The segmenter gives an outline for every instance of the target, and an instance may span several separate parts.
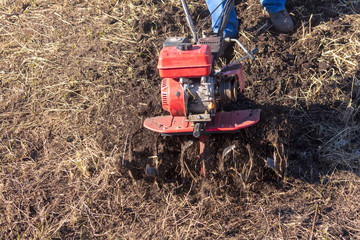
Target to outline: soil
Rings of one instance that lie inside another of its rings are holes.
[[[234,134],[212,135],[207,144],[207,177],[200,177],[199,140],[189,136],[163,137],[142,127],[144,118],[167,114],[160,106],[160,78],[156,68],[158,55],[164,40],[170,36],[183,36],[189,33],[180,4],[173,1],[140,0],[92,2],[79,0],[61,5],[44,1],[1,6],[5,13],[0,23],[5,26],[0,38],[3,46],[0,50],[5,61],[0,64],[1,85],[1,165],[0,198],[4,202],[0,206],[0,234],[3,238],[98,239],[120,238],[125,239],[194,239],[264,239],[300,239],[305,238],[360,239],[359,171],[360,161],[357,152],[359,147],[360,59],[359,53],[360,26],[359,15],[348,6],[333,0],[308,1],[288,0],[286,6],[296,24],[296,31],[289,34],[278,33],[271,26],[266,13],[256,0],[234,1],[240,24],[239,40],[250,49],[257,47],[256,60],[243,60],[246,91],[235,108],[261,108],[261,122]],[[204,2],[194,2],[189,6],[197,27],[208,14]],[[242,50],[236,47],[222,58],[223,63],[243,56]],[[225,159],[225,169],[220,171],[218,166],[223,150],[232,145],[236,147]],[[184,159],[186,166],[185,177],[181,172],[181,150],[188,141],[194,142],[185,152]],[[156,177],[145,175],[146,166],[158,167]],[[277,161],[277,168],[266,166],[268,159]]]

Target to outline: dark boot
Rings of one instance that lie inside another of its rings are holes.
[[[286,33],[294,31],[294,24],[291,17],[287,11],[286,9],[276,13],[269,13],[270,17],[271,20],[276,30],[277,30],[281,32]]]

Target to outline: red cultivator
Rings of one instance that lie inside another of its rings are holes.
[[[160,54],[158,68],[160,73],[160,77],[164,78],[161,84],[161,97],[163,109],[171,113],[169,115],[145,119],[144,126],[149,129],[164,134],[193,134],[195,138],[205,134],[209,134],[217,132],[232,132],[255,124],[259,119],[260,110],[246,110],[226,112],[219,111],[223,104],[233,101],[237,101],[237,91],[241,92],[244,91],[244,82],[241,64],[231,64],[226,66],[218,73],[213,73],[213,56],[209,45],[185,45],[187,48],[183,50],[183,45],[163,48]]]
[[[237,40],[222,37],[223,27],[219,29],[219,34],[214,35],[198,39],[193,27],[192,21],[189,16],[187,6],[184,0],[182,0],[188,23],[193,33],[193,45],[187,38],[177,37],[168,38],[164,43],[164,46],[160,53],[158,66],[160,77],[163,78],[161,85],[161,96],[162,106],[164,110],[168,111],[171,115],[148,118],[144,121],[144,127],[164,135],[184,135],[191,134],[195,137],[200,139],[200,157],[204,150],[206,137],[203,136],[215,133],[223,133],[234,132],[252,125],[258,122],[260,117],[260,109],[230,111],[226,112],[222,110],[224,105],[229,103],[238,101],[238,95],[245,90],[242,66],[240,63],[234,63],[224,66],[219,72],[214,69],[216,62],[223,51],[224,45],[231,42],[236,42],[242,47],[249,57],[254,58],[251,52],[247,51],[243,45]],[[224,20],[229,13],[230,4],[229,9],[225,7]],[[205,164],[203,160],[202,165],[202,174],[205,175]],[[227,25],[224,21],[223,26]]]

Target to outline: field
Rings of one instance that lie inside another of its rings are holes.
[[[236,134],[213,135],[208,149],[210,153],[207,178],[202,178],[199,173],[198,140],[188,137],[162,137],[143,128],[142,123],[146,117],[165,114],[160,105],[160,80],[156,67],[163,41],[168,37],[190,35],[179,0],[142,0],[69,0],[61,1],[39,0],[2,0],[0,6],[0,239],[360,239],[360,8],[357,0],[287,0],[287,7],[296,24],[296,32],[289,34],[279,34],[269,25],[267,15],[257,0],[235,0],[240,26],[239,40],[249,49],[258,48],[255,60],[245,59],[243,63],[246,85],[246,91],[239,108],[262,108],[261,119],[259,123]],[[204,1],[188,1],[197,28],[208,14]],[[180,151],[190,139],[195,143],[184,153],[187,170],[185,179],[180,176]],[[217,166],[223,150],[232,144],[236,147],[227,157],[223,172]],[[227,54],[224,63],[245,55],[240,48],[236,48]],[[159,175],[155,178],[145,175],[146,165],[158,165]],[[272,158],[276,163],[272,169],[266,162]]]

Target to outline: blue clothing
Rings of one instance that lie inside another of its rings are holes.
[[[218,19],[222,12],[226,1],[219,6],[216,10],[214,9],[224,0],[206,0],[206,3],[210,12],[210,13],[214,11],[215,10],[212,16],[212,26],[214,33],[217,33],[219,27],[220,21]],[[238,25],[239,25],[234,6],[232,7],[230,14],[229,19],[224,31],[224,37],[229,37],[233,38],[237,36],[238,34]],[[285,7],[286,0],[260,0],[260,2],[267,12],[272,13],[276,13],[281,11],[286,8]]]
[[[260,0],[260,2],[265,9],[268,13],[276,13],[281,11],[285,9],[285,6],[286,0]]]
[[[206,0],[206,3],[211,14],[214,10],[216,11],[212,14],[212,26],[214,33],[217,33],[218,31],[219,26],[220,22],[219,16],[220,16],[224,8],[226,0],[216,10],[214,9],[224,0]],[[230,12],[230,16],[229,17],[228,22],[224,30],[224,37],[229,37],[233,38],[237,36],[238,34],[238,27],[239,23],[237,17],[234,6],[233,7]]]

